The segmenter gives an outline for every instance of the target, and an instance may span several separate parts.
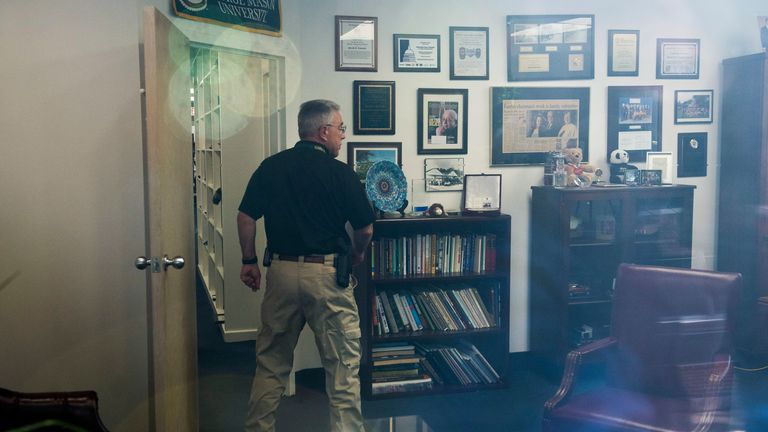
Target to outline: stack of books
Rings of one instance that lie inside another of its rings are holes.
[[[423,331],[459,331],[497,327],[499,320],[498,314],[501,308],[496,306],[499,290],[495,287],[489,288],[487,294],[492,299],[490,307],[487,307],[477,288],[464,285],[441,286],[427,286],[409,290],[381,290],[376,295],[373,314],[374,331],[379,336],[392,333]]]
[[[421,356],[417,355],[415,346],[406,342],[397,342],[376,345],[372,349],[372,394],[379,394],[427,390],[432,388],[432,378],[424,373],[421,366]]]
[[[416,352],[424,357],[423,362],[424,368],[437,383],[441,384],[464,385],[487,385],[501,382],[501,377],[474,345],[464,340],[460,340],[450,345],[438,344],[416,344]]]

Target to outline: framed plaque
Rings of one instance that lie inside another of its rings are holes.
[[[594,15],[507,15],[507,51],[508,81],[560,80],[577,79],[594,79]]]
[[[462,205],[462,213],[469,214],[475,214],[496,215],[500,213],[501,205],[501,198],[502,178],[502,174],[466,174],[464,180],[463,196]]]
[[[700,39],[657,39],[656,79],[699,79],[700,52]]]
[[[610,155],[613,150],[620,149],[627,151],[630,163],[639,162],[646,160],[646,153],[650,151],[657,151],[661,150],[662,114],[662,86],[608,86],[608,139],[606,160],[610,160]]]
[[[584,162],[589,160],[589,88],[548,88],[492,87],[491,92],[491,166],[544,164],[547,153],[559,148],[578,147],[582,149]]]
[[[335,16],[335,71],[358,71],[377,72],[377,18],[373,17],[339,16]]]
[[[440,35],[393,34],[393,63],[395,72],[440,72],[441,57],[440,56]]]
[[[355,135],[395,135],[395,81],[353,81],[353,130]]]
[[[705,132],[695,132],[691,133],[678,133],[678,162],[677,177],[705,177],[707,174],[707,142],[708,134]]]
[[[639,76],[639,30],[608,30],[608,65],[607,76]]]
[[[417,154],[467,154],[468,100],[468,89],[418,89],[417,93],[418,107],[418,125]]]
[[[487,27],[450,27],[450,80],[489,80],[489,31]]]

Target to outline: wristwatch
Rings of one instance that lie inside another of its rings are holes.
[[[247,258],[249,259],[243,258],[242,260],[242,264],[245,265],[249,265],[256,264],[258,263],[258,259],[257,256],[252,257],[254,258]]]

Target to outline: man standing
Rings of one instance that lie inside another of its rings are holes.
[[[292,368],[294,349],[301,331],[306,323],[312,328],[326,376],[326,389],[330,404],[331,431],[364,431],[360,403],[360,383],[358,374],[361,354],[359,317],[353,293],[354,287],[349,282],[349,261],[356,265],[362,262],[373,231],[374,214],[361,183],[352,169],[336,159],[346,131],[338,104],[325,100],[312,100],[301,105],[298,116],[299,142],[292,148],[265,159],[251,177],[240,205],[237,219],[242,258],[241,280],[254,291],[260,288],[261,275],[255,249],[256,220],[264,216],[267,241],[264,264],[269,267],[266,278],[266,289],[262,305],[262,328],[256,340],[257,364],[251,391],[246,427],[247,431],[273,431],[276,411]],[[353,229],[351,242],[345,227],[348,221]]]

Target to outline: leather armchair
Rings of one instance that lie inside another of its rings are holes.
[[[543,427],[544,432],[607,431],[707,431],[724,430],[728,428],[733,370],[731,362],[732,319],[741,289],[741,275],[737,274],[621,264],[617,274],[610,336],[571,351],[567,357],[561,384],[555,395],[544,404]],[[580,391],[583,365],[595,362],[603,363],[605,367],[604,381],[586,391]]]
[[[107,428],[103,424],[98,413],[98,400],[96,392],[88,391],[29,393],[22,393],[0,388],[0,431],[17,429],[26,431],[41,430],[49,431],[53,430],[72,431],[77,430],[98,431],[107,432]]]

